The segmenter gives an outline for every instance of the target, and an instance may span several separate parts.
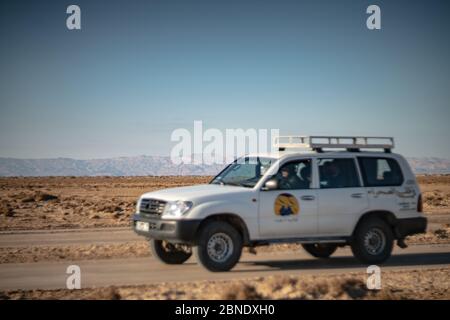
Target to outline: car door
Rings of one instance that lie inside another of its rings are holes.
[[[351,157],[346,158],[342,157],[324,157],[317,160],[319,180],[318,199],[318,234],[321,236],[347,236],[351,234],[354,225],[359,218],[368,208],[368,199],[366,190],[362,187],[361,178],[359,174],[355,159]]]
[[[259,228],[261,238],[270,239],[292,238],[303,237],[313,235],[317,232],[317,191],[313,187],[313,163],[312,159],[300,159],[283,164],[277,174],[273,178],[278,183],[278,188],[274,190],[261,190],[259,193]],[[290,171],[291,179],[282,176],[288,167]],[[290,181],[290,183],[283,183],[286,181]]]

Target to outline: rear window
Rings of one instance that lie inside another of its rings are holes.
[[[360,165],[365,186],[369,186],[373,187],[380,186],[400,186],[403,182],[403,175],[397,161],[391,158],[363,157],[357,157]]]

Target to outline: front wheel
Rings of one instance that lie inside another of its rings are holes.
[[[328,258],[337,250],[337,245],[335,244],[321,244],[318,243],[314,244],[302,244],[303,249],[308,252],[308,253],[314,257],[323,259]]]
[[[357,259],[366,264],[376,264],[384,262],[391,256],[394,240],[392,229],[386,222],[378,218],[370,218],[361,222],[356,229],[351,245],[352,252]]]
[[[228,271],[236,265],[240,258],[242,250],[242,238],[239,232],[232,226],[226,222],[218,221],[213,221],[202,227],[199,233],[198,244],[194,249],[194,251],[198,261],[208,270],[213,272]]]
[[[160,240],[150,239],[150,248],[153,256],[163,263],[168,264],[181,264],[188,260],[192,256],[192,251],[190,247],[186,245],[175,244]]]

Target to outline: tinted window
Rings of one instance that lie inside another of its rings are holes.
[[[309,189],[311,182],[311,159],[305,159],[305,160],[290,162],[282,166],[276,176],[278,181],[278,188],[282,190],[297,189]]]
[[[381,158],[369,157],[365,158],[361,157],[357,159],[359,161],[363,177],[364,183],[367,186],[400,186],[403,182],[403,176],[400,168],[396,160],[389,158]]]
[[[318,169],[319,169],[320,183],[320,188],[340,188],[359,187],[360,185],[354,159],[320,159]]]

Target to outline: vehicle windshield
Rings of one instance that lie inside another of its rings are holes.
[[[274,161],[274,158],[258,157],[244,157],[246,158],[241,158],[235,161],[228,166],[213,179],[210,183],[212,184],[229,185],[240,186],[244,187],[253,188],[265,173],[270,167]]]

